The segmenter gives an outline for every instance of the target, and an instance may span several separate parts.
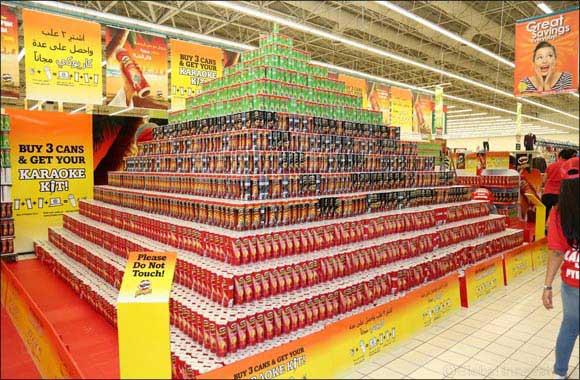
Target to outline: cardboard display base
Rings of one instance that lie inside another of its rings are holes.
[[[408,293],[403,297],[346,318],[328,326],[324,330],[200,376],[205,379],[232,378],[272,378],[277,376],[285,378],[330,378],[335,377],[359,364],[369,361],[378,353],[395,345],[448,316],[460,307],[461,303],[472,304],[501,286],[503,267],[509,268],[509,282],[526,272],[521,263],[535,263],[535,268],[540,268],[546,257],[545,240],[506,253],[502,264],[501,256],[492,258],[473,267],[461,282],[456,272]],[[114,327],[109,324],[58,277],[51,273],[45,265],[35,259],[3,265],[3,279],[11,275],[26,291],[27,302],[37,304],[41,315],[60,338],[70,354],[71,363],[76,364],[80,373],[89,378],[119,378],[117,335]],[[5,299],[3,287],[3,304]]]

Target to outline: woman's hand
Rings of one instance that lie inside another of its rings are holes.
[[[544,290],[542,296],[542,300],[544,307],[548,310],[553,309],[553,291],[551,290]]]

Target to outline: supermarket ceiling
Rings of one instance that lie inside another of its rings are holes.
[[[513,93],[513,67],[509,65],[514,59],[515,20],[543,14],[536,1],[396,1],[392,3],[457,35],[503,58],[504,63],[431,29],[416,20],[387,8],[375,1],[247,1],[235,2],[235,6],[247,8],[250,12],[225,7],[217,2],[191,1],[63,1],[68,4],[216,37],[257,47],[259,36],[272,30],[274,16],[310,27],[308,31],[292,26],[280,24],[280,31],[292,37],[297,47],[310,51],[314,60],[425,88],[433,89],[436,84],[444,84],[446,94],[487,104],[503,109],[516,111],[516,99],[492,90],[496,89],[508,94]],[[561,94],[529,99],[539,105],[524,103],[523,113],[578,128],[579,103],[577,95]],[[549,6],[555,11],[577,5],[577,1],[548,1]],[[447,100],[447,104],[455,105],[456,109],[467,108],[486,111],[491,116],[496,112],[466,104]],[[402,60],[379,54],[377,50],[401,56]],[[375,51],[361,48],[360,43],[372,47]],[[475,85],[468,80],[485,84],[488,88]],[[359,46],[343,42],[345,39],[356,42]],[[420,65],[404,62],[405,58]],[[312,29],[326,33],[314,33]],[[466,82],[458,77],[468,78]]]

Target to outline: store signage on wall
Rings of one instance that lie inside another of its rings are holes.
[[[130,252],[129,255],[117,301],[117,321],[119,353],[120,377],[124,379],[129,378],[154,379],[171,378],[171,369],[169,300],[177,256],[175,252]]]
[[[23,9],[25,61],[26,85],[26,95],[28,99],[37,100],[50,100],[62,102],[97,104],[102,104],[102,79],[101,29],[100,24],[96,23]]]
[[[79,200],[92,198],[93,184],[93,159],[92,124],[91,115],[6,109],[11,119],[10,148],[13,186],[12,190],[13,206],[16,231],[26,231],[15,236],[15,253],[33,251],[33,240],[46,239],[48,227],[62,225],[62,214],[66,212],[78,211]]]
[[[158,109],[168,109],[168,80],[167,65],[168,51],[166,38],[107,26],[105,36],[106,45],[105,52],[107,80],[106,85],[106,103],[111,106]]]
[[[516,25],[514,95],[529,96],[578,91],[579,29],[579,8],[575,7],[545,15],[519,20]]]
[[[1,53],[1,97],[18,98],[20,89],[19,78],[19,67],[18,56],[19,52],[18,39],[18,20],[12,8],[2,5],[1,8],[1,31],[0,35]]]
[[[411,90],[396,88],[398,87],[391,87],[391,124],[400,127],[402,133],[411,133],[413,126],[413,95]]]
[[[185,109],[185,99],[194,96],[200,91],[202,83],[221,77],[223,72],[223,58],[224,54],[223,49],[171,39],[171,109],[176,110]]]

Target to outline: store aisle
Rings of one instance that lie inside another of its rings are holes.
[[[27,351],[25,346],[11,320],[3,306],[1,308],[1,354],[0,379],[40,379],[40,375]]]
[[[524,276],[513,284],[500,290],[468,309],[462,309],[445,320],[393,349],[380,354],[372,361],[359,366],[340,377],[355,379],[435,379],[439,378],[460,379],[510,379],[514,378],[545,379],[553,379],[552,368],[554,361],[554,347],[562,316],[559,283],[555,281],[555,295],[554,310],[546,311],[542,305],[540,298],[544,277],[544,271],[537,271]],[[573,353],[569,369],[570,378],[579,379],[579,346],[577,345]]]

